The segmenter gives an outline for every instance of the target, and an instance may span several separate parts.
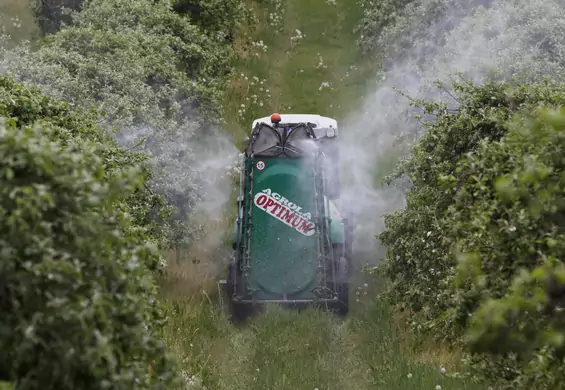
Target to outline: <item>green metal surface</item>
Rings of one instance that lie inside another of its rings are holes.
[[[331,240],[332,244],[344,244],[345,240],[345,236],[344,225],[342,221],[337,208],[331,200],[329,203],[330,207],[330,212],[331,224],[330,228]]]
[[[317,243],[314,226],[315,212],[313,174],[313,164],[304,159],[272,158],[267,157],[249,160],[254,167],[252,196],[251,237],[248,286],[253,292],[254,299],[311,299],[313,295],[312,291],[318,283],[317,264]]]
[[[260,302],[306,302],[343,299],[340,279],[343,272],[342,260],[345,255],[347,237],[339,210],[331,200],[339,198],[339,181],[333,165],[328,161],[335,161],[337,157],[325,143],[317,139],[311,123],[283,124],[271,126],[263,122],[255,124],[242,160],[238,204],[240,208],[232,235],[232,244],[235,251],[228,272],[228,288],[235,302],[243,303]]]

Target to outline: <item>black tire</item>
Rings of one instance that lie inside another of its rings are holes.
[[[353,252],[354,230],[354,222],[353,213],[349,212],[348,211],[345,226],[345,235],[344,256],[346,260],[347,264],[347,277],[350,278],[353,274]]]
[[[248,303],[243,303],[235,301],[234,298],[235,287],[242,281],[238,271],[236,254],[235,251],[228,267],[228,273],[226,283],[226,289],[225,294],[227,301],[229,321],[237,325],[243,323],[255,313],[252,305]]]
[[[336,308],[339,315],[344,317],[348,315],[349,309],[349,268],[347,260],[345,257],[338,260],[337,269],[338,278],[337,279],[337,295],[339,301]]]
[[[336,261],[336,277],[335,292],[339,301],[329,304],[327,307],[330,311],[342,317],[348,316],[349,310],[349,282],[347,260],[343,257],[342,246],[337,244],[334,248],[334,254]],[[331,284],[327,287],[333,290],[333,285]]]
[[[231,257],[227,267],[227,273],[224,294],[228,302],[230,302],[233,295],[236,281],[235,277],[236,267],[236,253],[234,252]]]
[[[248,303],[244,303],[236,302],[231,299],[229,304],[230,310],[230,321],[234,324],[244,324],[249,318],[253,316],[254,312],[252,305]]]
[[[347,316],[349,312],[349,283],[341,283],[337,285],[338,292],[337,290],[339,302],[336,305],[336,310],[337,314],[343,317]]]

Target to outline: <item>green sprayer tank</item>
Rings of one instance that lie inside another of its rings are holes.
[[[241,163],[240,192],[238,199],[238,216],[234,224],[232,238],[233,255],[228,267],[225,287],[232,318],[239,320],[251,314],[256,307],[266,303],[276,303],[293,306],[317,304],[345,315],[348,311],[348,286],[351,267],[352,221],[348,220],[338,208],[340,188],[338,167],[337,124],[335,120],[317,115],[275,115],[255,120]]]

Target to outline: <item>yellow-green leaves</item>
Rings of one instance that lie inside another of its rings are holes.
[[[514,181],[510,175],[506,174],[500,176],[495,179],[494,183],[494,187],[496,191],[500,198],[506,201],[512,201],[515,197],[516,193],[516,189],[514,185]]]
[[[413,179],[413,185],[408,192],[406,209],[386,217],[386,231],[379,236],[387,248],[387,258],[381,269],[396,287],[387,293],[399,307],[409,307],[416,312],[415,321],[432,336],[457,343],[465,341],[478,372],[496,379],[513,388],[530,388],[533,378],[539,388],[549,388],[565,375],[560,359],[565,355],[565,314],[565,274],[563,262],[565,258],[565,157],[565,110],[565,85],[549,86],[545,81],[535,84],[508,85],[492,83],[477,87],[456,86],[457,98],[462,104],[458,112],[445,112],[437,105],[436,119],[415,148],[410,163],[404,166],[404,172]],[[543,375],[538,377],[533,367],[541,368]],[[543,355],[543,369],[535,362]]]

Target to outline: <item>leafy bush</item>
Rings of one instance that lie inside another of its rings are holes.
[[[397,18],[404,18],[404,7],[414,0],[362,0],[360,3],[364,11],[362,19],[357,27],[356,31],[362,33],[359,42],[362,48],[365,52],[374,52],[377,47],[379,38],[387,27],[396,25]]]
[[[231,2],[234,6],[230,15],[218,15],[222,26],[200,26],[180,11],[176,12],[169,0],[89,0],[84,2],[82,10],[74,15],[72,24],[45,38],[42,46],[34,52],[24,46],[5,54],[2,67],[21,81],[42,85],[47,93],[77,106],[95,107],[104,128],[111,133],[118,128],[116,137],[122,146],[143,152],[152,157],[147,161],[154,173],[150,182],[156,193],[163,195],[170,204],[176,206],[175,219],[183,222],[170,225],[176,227],[168,238],[181,237],[186,240],[198,232],[195,224],[188,221],[196,204],[207,196],[210,165],[227,167],[237,149],[217,150],[214,156],[214,164],[210,164],[209,141],[219,138],[212,126],[221,122],[220,100],[230,74],[233,48],[216,29],[236,26],[245,16],[244,1]],[[206,12],[225,12],[223,8],[214,6]]]
[[[33,6],[35,13],[35,17],[40,28],[41,33],[45,35],[54,33],[60,29],[63,24],[67,24],[71,22],[71,19],[68,11],[78,10],[82,6],[83,0],[42,0],[42,1],[26,0]]]
[[[53,141],[61,142],[64,146],[71,142],[93,142],[98,143],[106,178],[110,178],[114,173],[118,173],[123,169],[128,169],[132,166],[140,166],[140,173],[145,183],[153,176],[145,164],[149,156],[142,153],[136,153],[118,146],[107,133],[98,126],[98,119],[95,112],[75,109],[65,103],[45,97],[37,87],[25,87],[15,83],[13,79],[5,77],[0,77],[0,115],[14,119],[18,126],[30,126],[39,121],[46,123],[52,126]],[[160,219],[169,217],[170,211],[165,205],[162,197],[154,194],[145,186],[135,189],[120,207],[132,218],[132,223],[129,229],[129,234],[134,234],[146,239],[150,238],[161,247],[166,246],[165,237],[166,231],[159,227],[158,223]],[[150,269],[154,270],[158,268],[158,262],[147,264]]]
[[[530,311],[523,322],[515,322],[521,306],[515,293],[510,293],[513,279],[524,269],[531,271],[543,264],[543,259],[561,258],[562,252],[560,225],[562,203],[558,198],[562,170],[559,155],[561,146],[558,132],[545,127],[534,131],[524,130],[525,119],[512,119],[517,114],[526,115],[540,104],[552,106],[565,104],[565,85],[554,85],[548,83],[515,85],[494,83],[477,86],[455,84],[456,97],[461,105],[458,111],[447,110],[444,104],[417,101],[427,113],[435,115],[437,119],[426,124],[428,131],[414,148],[412,155],[389,180],[406,174],[412,182],[405,209],[386,216],[386,231],[379,236],[387,250],[386,260],[381,269],[393,284],[387,295],[398,308],[416,313],[411,326],[435,337],[461,343],[478,308],[484,321],[479,323],[472,352],[494,352],[478,348],[485,345],[495,346],[505,353],[512,351],[525,360],[517,363],[506,356],[500,364],[493,355],[482,356],[483,369],[495,370],[496,376],[510,380],[523,377],[525,364],[535,361],[520,353],[518,346],[527,344],[538,354],[543,343],[541,336],[546,323],[537,313]],[[505,312],[492,303],[483,303],[489,299],[500,299],[508,305],[508,317],[501,316]],[[524,331],[530,325],[531,335],[509,332],[507,326]],[[559,318],[560,314],[549,314],[548,321],[552,323]],[[490,337],[506,337],[506,343],[493,341]],[[533,278],[538,278],[544,274],[536,270]]]
[[[565,11],[559,1],[553,0],[548,1],[512,0],[504,1],[482,0],[407,0],[397,3],[377,1],[367,1],[365,15],[360,27],[362,37],[359,42],[364,51],[379,54],[387,67],[396,68],[402,62],[411,62],[409,72],[428,78],[425,73],[431,72],[434,78],[443,76],[445,67],[456,66],[449,73],[467,70],[468,77],[484,71],[499,73],[507,79],[516,75],[538,76],[559,75],[565,65],[562,54],[565,49],[561,38],[565,23]],[[468,63],[476,64],[477,69],[470,67]],[[393,17],[388,16],[392,10]]]
[[[226,43],[233,44],[237,30],[242,22],[247,27],[253,28],[254,18],[254,14],[246,6],[245,2],[238,0],[175,0],[173,3],[173,9],[180,14],[187,15],[194,24],[198,26],[205,32],[225,39]]]
[[[135,228],[131,216],[121,209],[128,195],[143,186],[143,176],[138,169],[124,167],[109,174],[104,158],[108,158],[106,145],[76,137],[59,140],[61,134],[81,130],[58,127],[52,123],[66,121],[71,124],[79,118],[54,116],[53,122],[39,120],[32,127],[19,123],[47,113],[61,112],[65,109],[40,98],[39,102],[20,96],[22,109],[17,118],[3,118],[0,127],[0,218],[2,222],[0,276],[0,380],[13,382],[18,389],[94,389],[171,388],[177,376],[157,332],[162,319],[151,274],[145,265],[156,263],[156,249],[141,236],[129,234]]]
[[[121,126],[140,123],[155,124],[164,119],[174,119],[196,109],[218,111],[217,99],[223,87],[222,80],[230,71],[230,58],[222,42],[208,36],[186,18],[174,12],[169,2],[141,0],[128,1],[90,0],[83,5],[82,11],[74,14],[72,24],[45,39],[37,55],[21,54],[21,63],[13,63],[9,70],[23,78],[31,81],[53,85],[53,92],[57,92],[71,102],[92,105],[98,102],[101,110],[113,124]]]
[[[563,261],[565,251],[564,218],[565,204],[563,197],[565,170],[563,155],[565,148],[565,109],[560,111],[542,110],[533,117],[519,116],[507,124],[510,130],[507,136],[491,145],[482,143],[474,153],[460,163],[461,180],[465,183],[448,215],[459,241],[459,248],[466,256],[460,261],[459,284],[474,286],[460,295],[461,301],[481,302],[471,324],[470,340],[472,351],[506,357],[518,357],[505,364],[525,373],[510,384],[512,388],[558,389],[565,378],[564,362],[565,352],[564,314],[565,268]]]
[[[180,14],[189,16],[192,22],[203,30],[203,32],[214,34],[221,34],[227,42],[232,43],[238,24],[242,21],[241,17],[243,14],[250,15],[244,3],[239,0],[174,0],[171,2],[174,11]],[[38,2],[31,0],[29,1],[34,3],[36,17],[43,33],[50,34],[57,32],[63,25],[72,23],[72,19],[69,14],[73,11],[80,11],[85,0],[45,0]]]

